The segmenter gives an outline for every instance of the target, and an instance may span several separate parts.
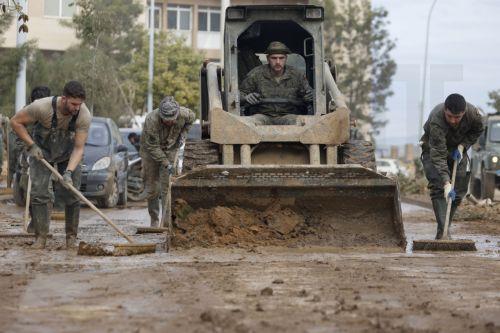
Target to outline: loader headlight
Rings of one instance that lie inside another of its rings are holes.
[[[305,13],[304,18],[306,20],[321,20],[321,22],[324,18],[324,12],[322,7],[309,7],[305,9]]]
[[[497,163],[499,160],[498,156],[493,156],[491,159],[493,163]]]
[[[111,160],[110,157],[104,157],[100,159],[95,163],[94,164],[92,168],[93,171],[98,170],[100,170],[108,168],[110,165]]]
[[[227,8],[226,13],[226,20],[230,21],[233,20],[244,20],[246,15],[245,10],[245,8],[238,7],[234,7],[232,8]]]

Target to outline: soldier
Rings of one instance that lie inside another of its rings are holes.
[[[52,164],[56,164],[59,172],[63,174],[64,182],[79,188],[80,186],[81,168],[80,164],[91,121],[91,115],[87,107],[83,103],[85,99],[85,90],[79,82],[71,81],[64,86],[62,97],[54,96],[40,99],[23,108],[11,120],[12,130],[27,144],[30,167],[30,176],[32,180],[31,201],[36,240],[33,248],[44,249],[50,223],[47,204],[50,200],[49,185],[51,178],[51,171],[39,160],[44,159]],[[71,249],[75,246],[79,220],[80,206],[79,200],[68,190],[63,185],[58,183],[54,188],[55,192],[61,191],[63,195],[57,196],[65,200],[65,217],[66,247]],[[26,126],[35,122],[32,132],[32,137],[27,131]]]
[[[241,98],[243,105],[249,106],[249,111],[256,125],[292,125],[296,124],[297,115],[301,113],[304,106],[312,103],[314,94],[304,74],[294,67],[286,64],[287,60],[287,55],[291,53],[287,46],[279,41],[275,41],[270,43],[266,51],[268,64],[262,65],[251,70],[241,84],[240,89]],[[277,99],[287,99],[286,103],[265,103],[261,104],[262,99]]]
[[[437,224],[436,239],[441,239],[443,235],[448,199],[453,200],[452,205],[449,226],[457,208],[466,194],[470,175],[467,171],[468,156],[467,151],[476,141],[483,131],[482,119],[477,109],[465,101],[464,97],[458,94],[451,94],[446,98],[445,103],[438,104],[431,112],[424,126],[424,134],[421,139],[422,143],[422,153],[421,158],[426,176]],[[454,160],[458,163],[456,174],[455,189],[451,183],[451,176]]]
[[[170,196],[170,177],[174,172],[177,154],[179,148],[183,143],[188,131],[195,119],[195,114],[190,110],[179,105],[172,96],[167,96],[161,102],[159,108],[154,110],[146,116],[141,138],[141,147],[140,151],[142,159],[143,175],[148,203],[148,210],[151,220],[151,227],[158,227],[159,207],[159,195],[161,189],[163,211],[162,222],[162,227],[171,227],[171,202],[169,202]]]

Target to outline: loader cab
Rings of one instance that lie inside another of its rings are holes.
[[[240,104],[238,87],[252,69],[267,63],[265,51],[270,42],[279,41],[285,44],[293,52],[287,56],[287,64],[295,67],[304,72],[310,85],[317,94],[314,103],[314,114],[321,113],[320,109],[325,111],[325,95],[323,81],[323,53],[322,36],[323,8],[316,6],[240,6],[228,7],[226,14],[226,22],[224,36],[224,105],[226,110],[235,115],[246,115]],[[307,115],[305,107],[302,114]]]

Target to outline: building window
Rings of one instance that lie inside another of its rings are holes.
[[[191,30],[191,6],[185,5],[168,5],[167,10],[167,28],[170,30]]]
[[[162,10],[161,5],[155,4],[154,13],[154,28],[157,29],[161,29],[162,27]],[[148,6],[147,16],[148,22],[148,29],[150,26],[150,11],[149,13],[150,7]]]
[[[44,16],[61,17],[72,17],[75,12],[76,0],[44,0]]]
[[[220,22],[221,16],[220,9],[217,7],[206,7],[200,6],[198,12],[198,31],[205,31],[220,32]]]

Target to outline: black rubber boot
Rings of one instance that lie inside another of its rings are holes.
[[[36,249],[41,249],[45,248],[49,227],[50,219],[49,221],[48,209],[46,204],[37,205],[33,204],[32,207],[33,220],[35,231],[36,239],[35,243],[32,247]]]
[[[441,239],[443,236],[445,221],[446,214],[447,204],[446,200],[443,198],[438,198],[436,199],[432,199],[432,203],[434,212],[436,218],[437,226],[437,231],[435,239]]]
[[[65,221],[66,243],[66,248],[69,249],[75,248],[76,244],[76,239],[78,230],[80,211],[80,204],[79,202],[69,206],[65,206]]]

